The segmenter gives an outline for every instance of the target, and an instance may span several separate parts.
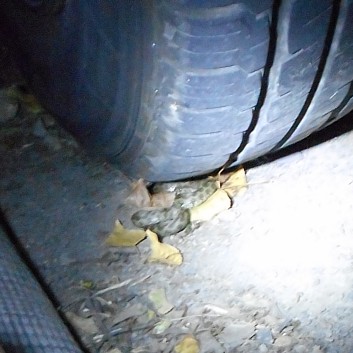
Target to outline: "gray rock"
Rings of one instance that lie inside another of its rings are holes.
[[[228,326],[225,327],[224,330],[220,333],[219,338],[225,345],[231,348],[235,348],[242,344],[244,340],[248,339],[254,335],[255,331],[255,329],[254,324],[244,322],[242,323],[232,324]]]
[[[33,126],[32,132],[34,136],[41,138],[45,138],[48,134],[48,133],[41,119],[37,119]]]
[[[274,345],[278,347],[287,347],[291,345],[293,340],[292,339],[290,336],[280,336],[275,340]]]
[[[5,90],[1,90],[3,91],[0,91],[0,123],[4,123],[11,119],[15,117],[17,113],[19,108],[19,103],[7,96]]]
[[[200,353],[222,353],[224,352],[224,348],[222,346],[210,332],[206,331],[197,335],[197,338],[200,343]]]

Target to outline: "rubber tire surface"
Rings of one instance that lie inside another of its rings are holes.
[[[129,175],[153,181],[177,180],[207,173],[223,166],[242,163],[295,142],[339,118],[353,109],[353,91],[351,84],[353,77],[353,27],[349,23],[353,17],[353,0],[273,0],[237,0],[119,1],[86,2],[69,0],[61,13],[46,20],[19,11],[14,5],[0,5],[6,23],[10,23],[21,51],[19,56],[30,83],[42,101],[87,148],[114,161]]]

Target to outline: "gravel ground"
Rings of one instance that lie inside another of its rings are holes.
[[[129,227],[132,209],[124,202],[130,191],[132,181],[110,165],[87,156],[49,115],[33,113],[22,105],[16,115],[15,103],[1,98],[0,106],[9,114],[2,113],[0,139],[1,172],[0,177],[1,206],[13,228],[60,305],[60,309],[77,331],[84,345],[92,352],[172,352],[176,344],[190,334],[200,343],[200,352],[259,352],[334,353],[352,351],[353,277],[352,265],[353,255],[353,132],[348,132],[310,148],[298,150],[298,146],[269,159],[249,165],[246,169],[249,186],[247,192],[236,198],[233,207],[200,227],[187,236],[173,236],[165,239],[166,243],[176,246],[183,254],[183,265],[176,267],[148,263],[149,246],[146,240],[134,248],[110,248],[103,243],[117,218]],[[301,147],[317,143],[319,138],[302,143]],[[104,293],[98,291],[113,285],[117,287]],[[349,122],[346,118],[344,130]]]

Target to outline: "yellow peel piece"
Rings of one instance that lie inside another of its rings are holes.
[[[115,223],[114,228],[112,232],[105,241],[107,245],[111,246],[122,247],[129,247],[137,245],[140,242],[146,237],[145,231],[140,229],[134,229],[130,230],[123,227],[123,226],[118,219]]]
[[[198,353],[200,350],[198,341],[193,337],[193,336],[189,335],[185,337],[174,347],[175,352],[178,353]]]
[[[171,245],[159,242],[157,234],[149,230],[146,230],[146,234],[150,241],[151,247],[151,254],[149,258],[149,262],[157,262],[164,263],[169,265],[178,266],[182,264],[182,256],[179,250]]]
[[[247,180],[244,168],[240,168],[230,175],[230,177],[222,184],[221,189],[226,191],[229,196],[231,198],[235,196],[235,195],[245,191],[247,187]]]
[[[194,207],[190,209],[190,222],[200,222],[207,221],[211,219],[218,214],[230,208],[231,206],[231,201],[226,191],[221,189],[217,189],[215,193],[210,196],[205,202],[198,206]]]

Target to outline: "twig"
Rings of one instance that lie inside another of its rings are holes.
[[[132,283],[133,279],[129,279],[117,284],[111,286],[104,289],[98,291],[91,296],[94,297],[95,297],[108,292],[128,285],[133,286],[139,284],[152,276],[148,275]]]
[[[180,321],[185,319],[201,317],[206,317],[204,316],[211,317],[230,317],[233,315],[221,314],[210,314],[204,313],[206,314],[190,315],[186,316],[177,318],[171,318],[173,319],[166,318],[166,320],[171,321]]]
[[[102,342],[102,340],[106,341],[107,340],[111,337],[114,336],[129,332],[136,331],[144,330],[145,329],[149,329],[153,327],[153,325],[149,324],[148,325],[144,325],[136,326],[132,328],[122,328],[122,327],[114,329],[110,331],[109,330],[109,334],[100,334],[96,335],[93,337],[93,341],[97,343]]]
[[[91,294],[86,297],[73,300],[71,303],[67,304],[64,306],[59,306],[57,310],[64,311],[71,306],[80,302],[83,301],[94,298],[100,295],[108,292],[128,285],[133,286],[138,284],[142,282],[151,277],[151,275],[148,275],[132,283],[133,279],[129,279],[122,282],[118,284],[113,285],[104,289],[100,290],[95,293]]]

